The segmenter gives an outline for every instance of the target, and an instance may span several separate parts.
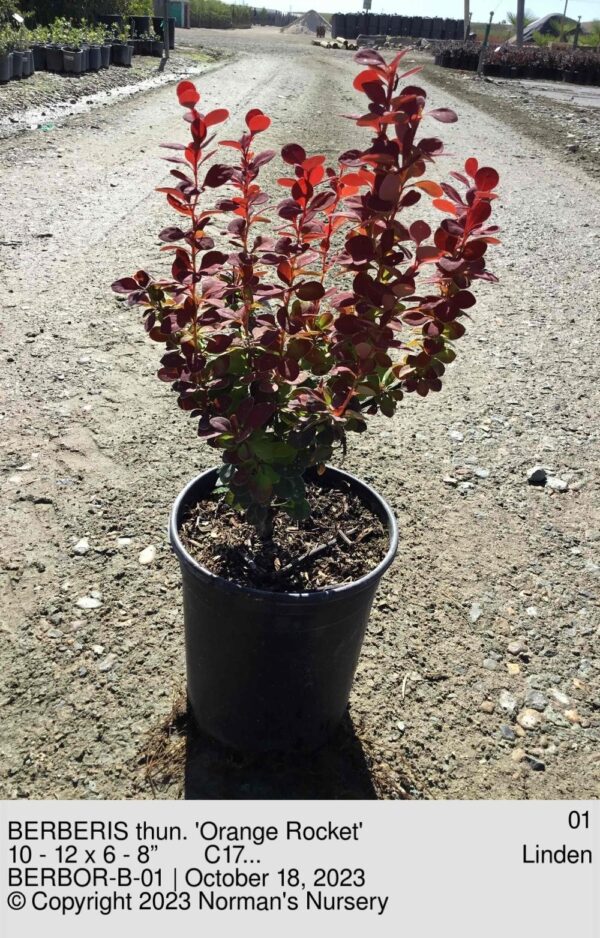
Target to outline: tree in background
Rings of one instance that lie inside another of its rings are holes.
[[[524,21],[524,26],[526,26],[533,22],[537,19],[536,15],[530,10],[525,10]],[[516,13],[511,12],[507,12],[507,17],[508,23],[515,27],[516,27],[517,23],[517,17]]]
[[[31,14],[31,19],[39,23],[48,23],[59,17],[64,17],[78,19],[93,19],[95,14],[116,14],[125,16],[138,15],[153,15],[153,0],[18,0],[21,12]],[[17,6],[10,0],[0,0],[0,12],[3,5]]]

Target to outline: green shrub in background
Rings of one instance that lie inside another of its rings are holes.
[[[153,15],[153,0],[19,0],[20,11],[25,15],[29,14],[28,19],[40,24],[48,24],[60,17],[80,19],[93,19],[95,14],[116,14],[125,16],[138,15]],[[16,7],[16,0],[0,0],[0,19],[4,5]]]

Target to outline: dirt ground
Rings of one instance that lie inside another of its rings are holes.
[[[599,182],[552,144],[558,130],[549,119],[546,144],[516,119],[510,99],[466,95],[430,65],[424,78],[434,104],[457,108],[459,124],[430,127],[444,136],[455,169],[473,153],[502,174],[498,215],[504,239],[491,264],[501,283],[480,288],[478,309],[440,396],[406,400],[395,420],[375,419],[369,433],[353,440],[344,466],[376,486],[396,511],[400,528],[399,556],[378,593],[346,721],[331,745],[309,759],[240,757],[191,732],[181,700],[184,661],[179,571],[166,539],[169,505],[186,482],[214,460],[156,376],[157,348],[146,340],[136,312],[123,307],[109,291],[111,281],[142,266],[159,270],[158,232],[172,217],[154,188],[168,178],[157,144],[182,138],[185,130],[172,86],[157,89],[1,142],[0,480],[3,520],[0,532],[0,572],[2,663],[0,791],[4,798],[291,798],[584,798],[597,796],[600,725],[597,588],[599,567],[597,322],[600,305]],[[354,110],[352,55],[312,47],[308,39],[255,30],[241,33],[185,32],[186,43],[234,53],[234,59],[209,68],[197,81],[207,106],[229,106],[235,130],[250,107],[260,107],[274,118],[266,146],[298,141],[330,157],[357,143],[351,124],[336,115]],[[526,478],[536,464],[566,485],[532,487]]]

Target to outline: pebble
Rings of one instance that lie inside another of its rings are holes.
[[[525,754],[525,760],[533,771],[544,771],[546,767],[545,763],[534,756],[529,754]]]
[[[86,668],[82,666],[78,670],[78,676],[82,678],[86,676],[87,676],[88,672],[87,668]]]
[[[104,646],[100,645],[93,645],[92,648],[93,651],[96,655],[101,656],[104,652]]]
[[[460,432],[456,430],[450,430],[448,434],[451,440],[457,442],[462,442],[464,439],[464,435]]]
[[[475,475],[477,478],[484,479],[488,478],[490,474],[489,470],[482,468],[479,467],[475,469]]]
[[[507,724],[502,724],[500,728],[500,733],[503,738],[509,741],[513,741],[516,739],[516,735],[513,729]]]
[[[503,689],[500,693],[499,698],[499,705],[502,710],[510,714],[514,713],[518,704],[516,697],[507,690]]]
[[[526,754],[524,750],[520,748],[515,748],[511,755],[511,759],[515,762],[519,762],[524,759]]]
[[[540,466],[534,466],[528,473],[527,480],[530,485],[539,486],[545,486],[547,479],[547,474],[546,469]]]
[[[398,730],[402,733],[405,731],[405,723],[401,721],[397,721],[396,726]]]
[[[513,676],[520,672],[520,665],[515,662],[507,662],[506,666],[509,674]]]
[[[89,542],[87,538],[82,538],[77,542],[73,548],[73,552],[78,555],[82,556],[86,554],[90,550],[90,546]]]
[[[124,537],[120,537],[118,538],[117,539],[117,543],[118,547],[125,547],[132,543],[132,538]]]
[[[495,706],[493,702],[488,700],[486,700],[481,703],[480,709],[485,713],[490,714],[494,713]]]
[[[489,658],[483,659],[483,666],[485,669],[493,671],[498,669],[498,663],[495,659]]]
[[[526,706],[538,711],[543,712],[548,705],[548,700],[543,693],[538,690],[529,690],[525,697],[525,702]]]
[[[548,477],[546,483],[547,487],[557,492],[563,492],[567,491],[569,487],[568,482],[557,477]]]
[[[450,485],[455,487],[458,483],[458,480],[452,476],[447,475],[449,476],[444,476],[442,480],[444,484]]]
[[[77,600],[76,605],[83,609],[89,610],[99,608],[102,604],[101,599],[100,599],[92,595],[88,596],[84,596]]]
[[[517,721],[523,729],[534,729],[541,721],[540,714],[535,710],[531,708],[524,708],[517,716]]]
[[[526,611],[527,615],[533,618],[537,617],[538,613],[538,608],[534,606],[530,606],[525,609],[527,610]]]
[[[475,487],[474,483],[466,481],[464,482],[460,482],[457,487],[457,490],[465,495],[469,491]]]
[[[110,670],[116,662],[117,658],[116,654],[110,653],[98,666],[98,670],[102,672],[106,672]]]
[[[144,565],[148,565],[154,562],[157,553],[155,545],[150,545],[142,550],[138,558],[140,564]]]
[[[475,624],[482,615],[482,610],[481,605],[477,602],[473,602],[470,608],[469,617],[471,623]]]

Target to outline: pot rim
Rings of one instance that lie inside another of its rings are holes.
[[[242,585],[212,572],[193,558],[184,547],[179,536],[178,518],[182,507],[190,491],[198,484],[199,480],[209,475],[218,473],[218,468],[214,467],[202,472],[188,483],[177,497],[173,505],[169,521],[169,537],[171,545],[178,558],[196,578],[225,592],[232,594],[244,595],[258,600],[293,604],[306,603],[319,604],[337,597],[347,597],[354,593],[359,593],[377,583],[395,558],[398,545],[398,530],[395,517],[390,507],[378,492],[361,479],[343,470],[327,465],[327,471],[343,478],[369,493],[370,498],[381,506],[387,529],[389,543],[387,552],[377,566],[358,579],[348,584],[336,585],[316,591],[294,592],[263,590]]]

